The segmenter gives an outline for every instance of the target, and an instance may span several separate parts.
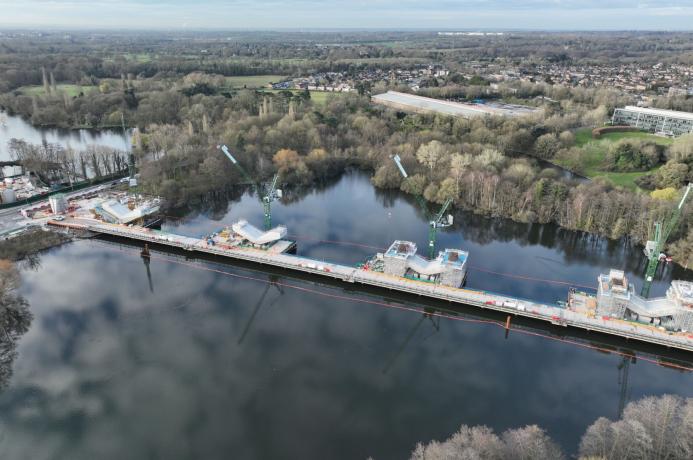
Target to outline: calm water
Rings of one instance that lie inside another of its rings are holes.
[[[618,357],[551,340],[511,332],[507,339],[498,327],[443,319],[438,327],[420,314],[358,301],[385,301],[370,295],[250,270],[156,254],[150,264],[151,285],[137,249],[101,241],[78,241],[43,254],[38,269],[24,268],[24,293],[35,315],[32,327],[20,340],[12,381],[0,396],[0,458],[22,459],[281,458],[405,458],[418,441],[446,438],[462,424],[485,424],[497,430],[538,423],[569,451],[574,451],[585,428],[600,416],[614,417],[618,408]],[[634,280],[643,265],[640,249],[543,226],[518,224],[459,214],[456,227],[441,235],[441,245],[469,249],[472,268],[467,285],[550,301],[565,299],[566,286],[491,274],[496,272],[594,285],[597,273],[612,266],[626,270]],[[362,174],[351,173],[324,189],[313,192],[291,204],[275,206],[275,222],[286,224],[299,243],[299,254],[347,263],[358,263],[374,249],[322,241],[348,241],[382,247],[395,238],[412,239],[425,248],[427,227],[414,205],[397,195],[377,193]],[[209,210],[170,221],[163,227],[190,235],[203,235],[243,216],[260,225],[261,205],[247,194],[235,203],[215,203]],[[639,360],[630,368],[630,399],[669,392],[693,397],[693,376]],[[690,273],[669,266],[663,276],[690,278]],[[662,294],[667,282],[657,282],[652,294]]]
[[[89,145],[102,145],[121,150],[130,150],[130,135],[116,130],[91,130],[85,129],[71,130],[52,128],[36,128],[18,116],[6,116],[0,112],[0,119],[5,121],[4,125],[0,122],[0,161],[6,161],[11,160],[7,145],[12,138],[21,139],[27,142],[36,144],[49,143],[56,143],[68,148],[83,150]]]

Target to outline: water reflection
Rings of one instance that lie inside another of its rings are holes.
[[[102,130],[80,129],[75,130],[52,128],[45,128],[35,127],[18,116],[5,116],[4,123],[0,123],[0,161],[6,161],[11,160],[8,148],[8,143],[12,138],[21,139],[27,142],[35,144],[52,143],[61,145],[66,148],[71,148],[78,151],[83,150],[90,145],[100,145],[126,151],[130,149],[131,143],[130,134],[117,130],[108,129]],[[4,115],[0,111],[0,118]]]
[[[23,295],[31,302],[36,321],[19,343],[12,384],[0,396],[0,458],[134,458],[404,458],[418,441],[445,438],[462,424],[486,424],[497,431],[537,422],[568,450],[574,450],[584,429],[599,416],[615,417],[619,402],[618,357],[511,331],[508,337],[496,326],[425,317],[421,310],[407,311],[361,302],[382,300],[368,293],[248,269],[157,254],[145,268],[138,249],[85,239],[45,253],[38,271],[24,271]],[[442,245],[469,248],[474,266],[550,277],[573,276],[590,283],[599,269],[631,254],[628,249],[578,235],[572,246],[553,228],[478,220],[488,231],[475,231],[475,216],[467,215],[458,228],[442,234]],[[323,240],[344,240],[383,246],[397,235],[424,243],[427,226],[403,197],[388,197],[389,207],[362,175],[347,175],[335,185],[291,205],[276,205],[275,221],[287,224],[291,232]],[[693,397],[692,375],[638,360],[630,366],[629,385],[632,398],[670,392]],[[190,235],[208,232],[242,215],[261,223],[262,209],[254,197],[244,196],[214,221],[203,212],[165,225]],[[476,270],[469,283],[545,297],[564,295],[567,287],[503,277]],[[373,249],[299,240],[299,253],[344,262],[358,261]],[[152,283],[145,277],[149,267]]]
[[[467,284],[473,287],[551,302],[566,299],[568,284],[549,282],[560,280],[584,289],[596,287],[596,277],[613,267],[624,270],[639,289],[647,262],[640,247],[632,245],[627,239],[611,240],[581,232],[568,231],[553,225],[525,224],[503,219],[490,219],[468,212],[457,212],[455,218],[455,225],[438,233],[438,247],[460,247],[469,251],[471,268]],[[348,264],[361,262],[379,248],[386,248],[394,239],[406,239],[416,242],[422,253],[427,246],[427,223],[422,213],[412,198],[396,192],[377,190],[371,186],[367,173],[351,172],[323,189],[304,191],[299,201],[277,202],[273,207],[273,221],[287,226],[291,236],[298,240],[298,254]],[[254,196],[236,190],[235,194],[211,197],[195,210],[188,209],[176,214],[164,225],[164,229],[193,236],[206,235],[243,217],[259,226],[262,222],[262,207]],[[675,264],[662,265],[651,292],[652,296],[663,295],[672,279],[693,279],[693,273]]]
[[[15,265],[9,261],[0,259],[0,393],[8,386],[12,375],[14,362],[17,356],[16,346],[19,340],[29,329],[33,318],[27,300],[17,293],[21,280],[20,274]]]

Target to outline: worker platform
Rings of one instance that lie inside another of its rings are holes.
[[[356,283],[420,296],[448,303],[478,307],[510,315],[525,317],[559,326],[572,327],[685,351],[693,352],[693,334],[685,330],[673,331],[662,326],[656,327],[632,321],[627,317],[603,314],[609,303],[599,303],[600,298],[572,291],[566,306],[545,304],[492,292],[459,287],[464,281],[468,256],[466,252],[454,249],[442,250],[436,259],[430,261],[416,255],[416,244],[404,241],[395,241],[385,253],[378,255],[359,267],[341,265],[289,254],[283,249],[291,247],[291,242],[281,239],[286,230],[274,229],[264,233],[242,221],[216,234],[202,239],[178,235],[144,227],[109,223],[90,218],[67,218],[61,221],[48,221],[49,225],[117,237],[149,244],[181,249],[193,253],[208,254],[331,278],[347,283]],[[693,286],[681,285],[674,286],[668,302],[678,302],[681,309],[691,309]],[[616,281],[610,286],[625,285],[628,280]],[[627,288],[618,292],[620,303]],[[679,299],[674,297],[679,291]]]

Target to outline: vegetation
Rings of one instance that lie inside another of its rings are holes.
[[[276,83],[283,80],[285,77],[278,75],[254,75],[250,76],[234,76],[225,78],[226,83],[229,87],[237,89],[244,88],[248,88],[252,89],[259,88],[263,88],[272,83]]]
[[[55,232],[42,230],[37,228],[26,231],[12,238],[0,241],[0,252],[6,260],[15,261],[31,258],[41,251],[52,247],[59,246],[70,239],[63,234]],[[29,260],[30,265],[35,261]]]
[[[637,180],[649,173],[656,171],[666,147],[672,144],[674,140],[641,132],[604,133],[599,139],[593,139],[591,129],[586,128],[576,130],[574,137],[574,147],[556,151],[555,156],[550,160],[561,166],[590,178],[604,177],[615,185],[634,190],[638,190]]]
[[[469,427],[464,425],[450,438],[442,442],[433,441],[426,445],[418,443],[409,460],[434,460],[461,459],[506,460],[519,459],[546,460],[560,460],[566,458],[559,447],[548,436],[545,431],[535,425],[505,431],[500,437],[487,427]]]
[[[578,459],[629,460],[654,459],[683,460],[693,457],[693,398],[686,399],[670,395],[658,397],[647,397],[627,405],[620,420],[612,421],[602,417],[588,428],[581,439]],[[411,455],[411,460],[478,459],[483,460],[517,459],[550,460],[566,458],[565,454],[550,438],[545,431],[535,425],[505,431],[500,437],[486,426],[474,427],[462,426],[459,431],[443,442],[433,441],[427,444],[418,443]]]
[[[167,197],[174,207],[242,183],[238,173],[215,147],[222,142],[232,148],[244,167],[257,177],[268,177],[279,170],[285,191],[327,180],[350,166],[372,171],[374,186],[402,190],[439,203],[451,198],[456,206],[489,216],[502,216],[525,222],[554,222],[564,227],[617,238],[626,236],[639,243],[649,239],[655,222],[669,212],[674,202],[634,191],[639,187],[647,190],[681,188],[690,177],[690,144],[678,140],[672,143],[640,133],[608,133],[598,140],[587,140],[591,127],[603,125],[615,107],[633,102],[630,95],[614,89],[567,87],[544,82],[517,81],[493,84],[486,77],[461,73],[460,62],[488,57],[491,50],[495,60],[527,58],[527,66],[585,57],[607,63],[622,59],[650,62],[653,53],[620,36],[586,36],[578,44],[569,36],[556,35],[548,44],[538,44],[536,36],[519,34],[511,43],[502,38],[438,38],[430,34],[413,32],[351,35],[330,34],[299,35],[270,33],[249,35],[230,41],[211,34],[200,40],[169,40],[152,35],[134,37],[125,44],[113,39],[76,35],[69,41],[53,35],[49,54],[42,39],[8,39],[0,52],[0,106],[39,125],[100,127],[125,125],[135,128],[134,143],[142,190]],[[487,98],[521,102],[541,109],[540,114],[514,119],[494,117],[471,120],[441,116],[406,114],[371,105],[368,95],[390,89],[410,91],[386,80],[374,80],[361,85],[359,93],[335,94],[318,92],[239,88],[263,83],[279,75],[296,76],[337,70],[349,74],[377,69],[386,71],[413,68],[427,62],[440,62],[451,69],[451,74],[422,81],[421,94],[454,99]],[[80,154],[16,145],[11,149],[15,157],[59,167],[66,176],[105,174],[126,168],[126,157],[121,153],[95,149]],[[689,212],[685,213],[671,249],[681,263],[693,258]],[[554,162],[596,179],[586,183],[573,183],[544,168],[528,155]],[[691,49],[687,36],[667,35],[667,54]],[[390,158],[398,153],[412,176],[404,182]],[[61,83],[95,88],[73,96],[60,89]],[[41,86],[44,90],[30,96],[18,88]],[[343,47],[321,45],[346,42]]]
[[[92,85],[83,86],[74,84],[55,84],[55,93],[59,95],[66,95],[71,98],[77,97],[81,94],[85,94],[97,90],[97,87]],[[16,91],[27,96],[47,96],[45,87],[40,85],[33,86],[24,86],[17,89]]]

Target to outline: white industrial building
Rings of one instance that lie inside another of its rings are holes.
[[[612,119],[613,125],[622,125],[634,127],[653,133],[670,136],[679,136],[684,134],[693,133],[693,113],[660,109],[647,108],[632,106],[627,106],[623,108],[617,108],[614,112]]]
[[[394,91],[389,91],[385,93],[372,96],[372,102],[398,110],[419,113],[437,113],[468,118],[484,116],[521,116],[536,113],[539,109],[531,107],[493,102],[489,103],[478,103],[472,104],[449,101]]]

